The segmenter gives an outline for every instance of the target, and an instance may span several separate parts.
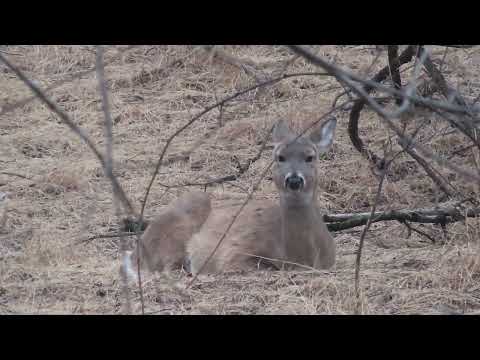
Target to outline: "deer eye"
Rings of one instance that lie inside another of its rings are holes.
[[[306,157],[305,161],[308,162],[312,162],[314,158],[313,156],[309,156],[307,157]]]
[[[285,157],[280,155],[278,157],[278,161],[280,162],[284,162],[285,161]]]

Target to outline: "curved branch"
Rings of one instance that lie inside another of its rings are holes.
[[[384,161],[368,149],[366,147],[359,136],[358,129],[358,125],[361,112],[367,102],[363,99],[357,99],[354,104],[351,111],[348,126],[348,133],[351,141],[357,151],[369,158],[381,169],[383,166]],[[397,71],[400,65],[410,62],[416,52],[416,46],[410,44],[402,53],[395,62],[393,69],[398,64]],[[371,81],[379,83],[385,80],[390,73],[390,66],[386,66],[373,77]],[[369,93],[374,89],[373,86],[368,85],[364,85],[365,92]],[[389,59],[393,54],[389,54]],[[399,73],[398,78],[399,80]]]

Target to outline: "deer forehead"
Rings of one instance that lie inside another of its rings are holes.
[[[316,148],[314,144],[310,140],[301,138],[296,141],[290,143],[284,144],[280,144],[275,148],[274,155],[277,156],[281,155],[285,157],[293,157],[316,156]]]

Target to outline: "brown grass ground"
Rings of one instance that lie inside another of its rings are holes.
[[[119,314],[123,300],[118,272],[119,239],[97,239],[87,244],[75,245],[78,240],[117,229],[109,183],[95,158],[81,142],[39,101],[35,101],[0,118],[0,171],[22,174],[28,179],[0,173],[0,192],[7,197],[0,201],[0,217],[4,222],[0,235],[0,313],[56,314]],[[201,51],[189,46],[142,46],[129,51],[106,67],[114,120],[114,144],[116,172],[129,197],[138,208],[160,150],[169,135],[206,106],[227,95],[252,84],[252,78],[236,68],[208,57]],[[448,239],[436,227],[422,226],[438,240],[435,244],[414,233],[409,237],[404,226],[394,222],[374,224],[366,237],[361,274],[363,314],[445,313],[452,310],[468,314],[480,310],[478,221],[470,218],[466,224],[458,223],[448,226]],[[144,285],[146,312],[160,314],[352,314],[356,303],[353,292],[355,252],[361,228],[335,233],[338,246],[338,264],[331,272],[257,272],[201,277],[192,289],[184,289],[189,278],[179,273],[148,276]],[[262,93],[245,95],[224,107],[221,121],[225,125],[217,130],[220,112],[216,109],[203,117],[174,141],[168,154],[171,164],[163,167],[151,194],[146,213],[148,219],[186,188],[173,188],[164,196],[162,184],[177,184],[235,173],[235,157],[242,163],[255,155],[269,126],[280,117],[288,117],[298,130],[328,110],[335,96],[343,89],[329,77],[301,77],[282,82]],[[322,169],[320,201],[329,212],[368,211],[374,199],[377,181],[349,141],[346,131],[348,111],[338,114],[339,128],[333,151],[320,165]],[[43,87],[94,65],[95,55],[92,46],[19,46],[6,48],[7,56]],[[382,210],[433,206],[436,192],[421,168],[405,156],[393,169],[395,176],[387,182],[379,206]],[[94,73],[62,86],[49,94],[103,148],[103,121]],[[448,80],[469,96],[477,96],[479,54],[459,50],[448,54],[444,68]],[[370,46],[322,46],[318,53],[362,74],[376,55]],[[252,61],[268,75],[278,62],[292,56],[280,47],[262,46],[232,46],[225,49],[241,59]],[[13,74],[0,66],[0,108],[32,95]],[[374,148],[380,146],[388,134],[373,113],[364,111],[361,122],[361,132]],[[268,150],[236,184],[249,190],[270,158]],[[207,189],[217,201],[224,199],[243,199],[245,192],[240,188],[225,184]],[[459,136],[442,136],[430,143],[439,151],[462,145]],[[276,198],[273,182],[266,179],[256,194],[256,198]],[[476,195],[479,189],[450,174],[450,180],[463,190]],[[289,72],[317,70],[300,59],[289,67]],[[132,288],[132,300],[135,312],[139,313],[139,292]],[[175,157],[195,147],[189,161],[176,161]],[[110,47],[105,55],[108,62],[121,47]],[[472,166],[472,153],[457,161]],[[178,58],[178,62],[165,70],[159,70]],[[442,127],[433,123],[429,131]]]

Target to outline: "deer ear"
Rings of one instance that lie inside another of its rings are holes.
[[[336,125],[337,121],[335,117],[330,117],[327,121],[323,123],[320,127],[313,131],[310,136],[311,141],[317,146],[319,153],[323,153],[328,151],[332,145],[335,134]]]
[[[274,143],[278,143],[283,141],[287,138],[288,138],[291,133],[291,131],[288,125],[284,119],[278,121],[274,128],[273,133],[273,141]]]

